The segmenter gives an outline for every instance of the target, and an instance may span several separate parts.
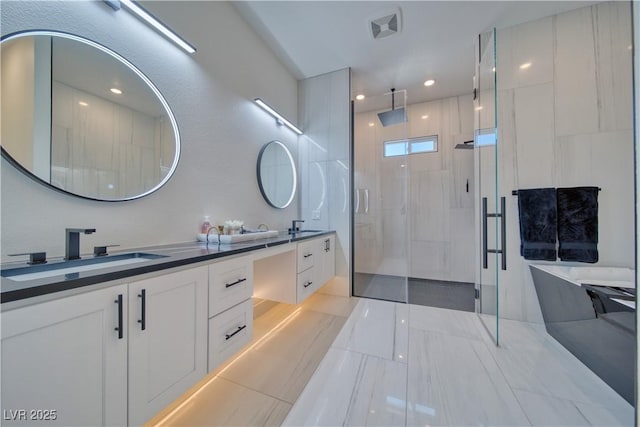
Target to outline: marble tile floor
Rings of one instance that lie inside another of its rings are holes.
[[[380,425],[391,426],[418,425],[465,426],[470,425],[537,426],[634,426],[634,410],[627,402],[546,333],[543,326],[505,320],[500,323],[501,347],[495,346],[475,313],[365,299],[361,299],[283,423],[288,426],[315,425]]]
[[[239,357],[234,358],[211,373],[182,397],[148,422],[146,426],[279,426],[282,422],[323,358],[357,303],[357,298],[340,297],[316,293],[300,305],[282,304],[264,300],[254,301],[254,336],[251,342],[238,352]]]
[[[470,425],[537,426],[634,426],[633,408],[549,335],[541,325],[505,320],[500,322],[501,346],[496,347],[475,313],[367,299],[349,298],[315,294],[299,307],[262,301],[255,305],[254,339],[240,358],[220,368],[203,381],[206,385],[198,394],[175,411],[178,402],[153,419],[148,425],[179,426],[242,426],[246,425],[325,426],[350,425],[410,426],[419,425],[464,426]]]

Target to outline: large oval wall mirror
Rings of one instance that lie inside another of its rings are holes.
[[[88,199],[107,201],[119,201],[135,199],[152,193],[168,181],[176,168],[180,152],[180,140],[176,121],[166,101],[150,80],[129,61],[112,51],[90,40],[64,33],[44,31],[27,31],[3,37],[0,47],[2,80],[1,85],[0,143],[3,157],[31,177],[58,190]]]
[[[269,205],[273,207],[283,209],[290,205],[295,196],[297,183],[295,162],[290,152],[286,146],[279,141],[271,141],[263,146],[259,154],[257,164],[257,177],[260,190],[263,196]]]

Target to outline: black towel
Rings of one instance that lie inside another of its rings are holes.
[[[573,188],[557,188],[558,224],[559,256],[562,261],[573,261],[589,263],[596,263],[598,259],[597,243],[598,239],[598,195],[599,189],[595,187],[577,187]]]
[[[518,190],[518,203],[521,241],[520,252],[525,259],[534,260],[543,260],[556,261],[556,235],[557,223],[556,192],[554,188],[541,188],[537,189]]]

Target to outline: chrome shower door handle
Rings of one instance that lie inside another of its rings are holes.
[[[487,212],[487,198],[483,196],[482,201],[482,242],[483,246],[482,250],[483,260],[483,269],[488,269],[488,253],[501,254],[501,269],[506,271],[506,201],[506,197],[501,197],[501,212],[491,214]],[[487,221],[489,217],[494,218],[500,218],[501,222],[501,249],[488,249],[487,234]]]
[[[355,213],[359,213],[360,205],[360,190],[361,189],[357,188],[355,194]]]
[[[501,255],[501,266],[502,270],[507,270],[506,263],[506,198],[501,196],[501,210],[500,214],[501,224],[501,247],[500,251]]]
[[[369,190],[367,189],[364,190],[365,209],[365,213],[368,213],[369,211]]]
[[[487,236],[488,224],[487,201],[487,197],[483,197],[482,200],[482,263],[483,269],[488,269],[488,247]]]

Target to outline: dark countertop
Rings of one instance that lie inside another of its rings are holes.
[[[152,246],[111,253],[105,260],[110,256],[134,252],[164,256],[129,265],[107,267],[94,270],[25,281],[15,281],[8,277],[1,277],[1,290],[0,299],[2,304],[19,300],[78,288],[182,266],[198,263],[238,254],[249,252],[335,233],[335,231],[317,231],[307,232],[303,231],[292,235],[282,231],[277,237],[230,244],[223,244],[211,243],[207,245],[201,242],[191,242],[168,245]],[[1,265],[3,275],[12,270],[27,267],[36,271],[40,266],[29,266],[25,262]],[[43,267],[65,262],[61,259],[49,260]],[[85,260],[93,257],[85,256]]]

